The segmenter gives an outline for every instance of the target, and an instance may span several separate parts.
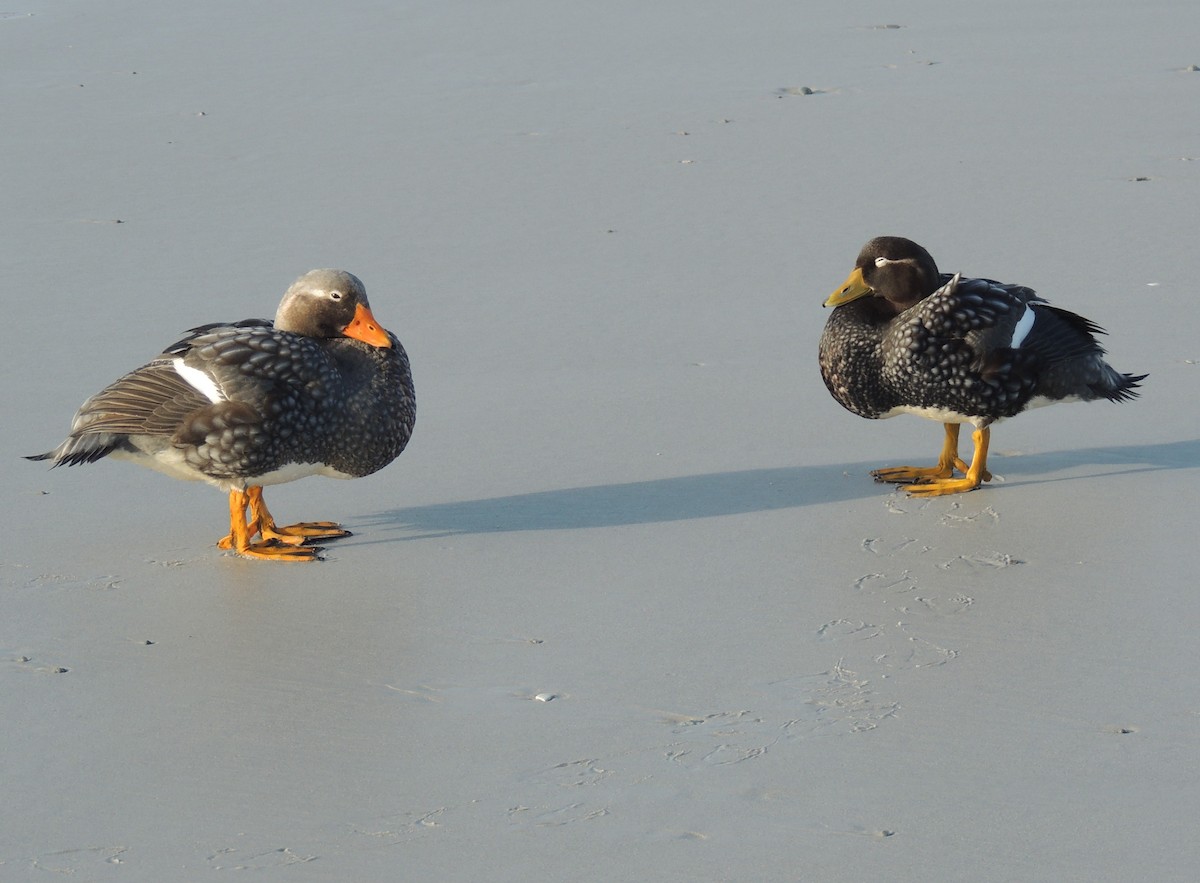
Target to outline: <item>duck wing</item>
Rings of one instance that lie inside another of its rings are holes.
[[[959,412],[995,418],[1014,415],[1034,392],[1042,353],[1019,345],[1035,324],[1033,306],[1043,303],[1032,288],[955,275],[934,293],[898,316],[889,326],[883,344],[885,372],[922,407],[950,407]]]
[[[55,449],[29,458],[36,460],[53,460],[55,466],[95,462],[119,448],[129,448],[128,436],[156,437],[178,441],[182,435],[194,436],[212,428],[213,421],[228,422],[240,415],[224,412],[245,410],[223,390],[221,362],[238,364],[254,354],[252,350],[242,348],[242,358],[228,351],[239,348],[225,346],[225,359],[212,359],[211,347],[223,340],[245,336],[271,338],[274,333],[268,320],[245,320],[235,323],[215,323],[191,329],[186,336],[165,349],[162,356],[130,372],[86,400],[74,416],[68,438]]]
[[[54,465],[75,465],[93,462],[126,445],[126,437],[132,435],[172,437],[188,415],[211,404],[210,400],[175,371],[174,359],[159,358],[125,375],[84,402],[75,415],[68,438],[54,450],[28,458],[36,460],[54,459]]]

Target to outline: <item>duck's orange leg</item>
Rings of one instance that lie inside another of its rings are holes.
[[[937,496],[971,491],[979,487],[982,482],[991,480],[992,475],[985,469],[990,440],[990,427],[973,431],[974,452],[971,464],[967,467],[963,478],[946,477],[912,485],[906,489],[911,496]]]
[[[278,526],[265,504],[262,486],[251,486],[247,491],[247,495],[252,524],[256,524],[264,540],[272,540],[291,545],[299,545],[311,539],[333,539],[352,535],[349,531],[342,529],[337,523],[328,521],[303,522],[285,526]]]
[[[919,483],[951,478],[956,468],[961,472],[966,473],[969,467],[957,454],[960,426],[956,423],[944,423],[945,434],[943,447],[936,465],[932,467],[916,467],[906,466],[877,469],[871,473],[877,481],[892,483]],[[990,476],[983,480],[990,480]]]
[[[280,545],[264,535],[264,542],[250,543],[253,536],[260,531],[261,526],[257,518],[247,519],[247,508],[253,509],[250,491],[234,490],[230,491],[229,503],[230,517],[230,534],[218,542],[219,548],[230,549],[244,557],[264,560],[307,561],[317,560],[317,549],[313,547],[302,547],[294,545]]]

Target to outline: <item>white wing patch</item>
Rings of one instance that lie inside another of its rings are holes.
[[[173,366],[178,375],[191,386],[206,397],[211,403],[224,402],[226,398],[214,380],[209,375],[202,371],[185,364],[183,358],[178,357],[173,360]]]
[[[1033,326],[1036,319],[1035,311],[1027,304],[1024,308],[1024,312],[1013,331],[1010,347],[1014,349],[1019,348]]]

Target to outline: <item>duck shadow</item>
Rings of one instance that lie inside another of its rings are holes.
[[[867,497],[880,491],[866,473],[866,463],[847,466],[811,466],[768,468],[684,476],[625,483],[577,487],[515,495],[395,509],[364,518],[368,524],[387,525],[423,532],[422,537],[489,532],[599,528],[689,520],[797,507],[817,503]]]
[[[684,476],[626,483],[576,487],[514,495],[392,509],[362,518],[364,524],[418,532],[400,539],[421,539],[474,533],[598,528],[680,521],[761,512],[885,496],[888,487],[870,480],[869,470],[886,464],[851,463],[755,469]],[[1086,466],[1121,466],[1127,468],[1052,479],[1058,481],[1088,479],[1106,475],[1193,467],[1200,459],[1200,439],[1162,444],[1091,448],[1004,458],[1009,486],[1032,482],[1022,477]]]
[[[1200,465],[1200,438],[1163,443],[1097,447],[989,458],[988,467],[1009,476],[1008,485],[1032,483],[1038,481],[1074,481],[1106,476],[1189,468]],[[1114,466],[1124,467],[1044,479],[1026,477],[1073,469]]]

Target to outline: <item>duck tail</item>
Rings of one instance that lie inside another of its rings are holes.
[[[1120,402],[1132,400],[1139,396],[1137,389],[1148,374],[1139,375],[1123,374],[1119,372],[1104,362],[1101,379],[1090,386],[1097,397],[1102,397],[1114,402]]]
[[[55,449],[39,454],[23,457],[32,461],[41,461],[52,460],[51,468],[77,465],[96,462],[111,453],[121,445],[121,437],[111,433],[87,433],[76,436],[71,436]]]

